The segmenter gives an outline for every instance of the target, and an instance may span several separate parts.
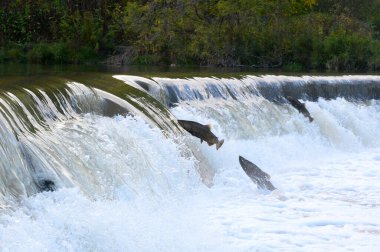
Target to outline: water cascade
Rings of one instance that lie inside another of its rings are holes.
[[[265,76],[167,78],[124,75],[79,76],[14,79],[0,81],[0,251],[56,250],[107,251],[237,251],[319,250],[333,248],[370,250],[379,246],[380,221],[378,213],[380,205],[379,167],[380,153],[380,76]],[[218,151],[182,130],[176,119],[190,120],[212,125],[212,131],[226,142]],[[279,189],[272,192],[258,189],[241,169],[238,160],[239,154],[254,163],[271,176],[271,182]],[[303,102],[314,119],[312,123],[288,103],[286,96],[291,96]]]

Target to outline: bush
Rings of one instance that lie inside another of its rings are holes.
[[[2,48],[0,51],[0,62],[7,62],[24,63],[26,62],[26,58],[23,47],[15,43],[12,43],[7,46]]]
[[[380,41],[378,40],[373,40],[371,43],[370,48],[372,55],[369,60],[369,66],[371,70],[376,71],[380,70]]]
[[[139,65],[157,65],[160,61],[160,60],[159,56],[155,55],[141,55],[143,56],[138,56],[132,59],[132,64]]]
[[[71,60],[72,56],[70,52],[69,46],[65,43],[63,42],[59,42],[61,43],[55,43],[51,45],[51,50],[53,54],[55,64],[56,63],[71,63]]]
[[[303,70],[304,70],[305,66],[298,63],[290,63],[283,66],[284,70],[294,72],[299,72]]]
[[[4,48],[0,48],[0,64],[3,63],[7,62],[6,61],[5,52]]]
[[[331,33],[324,41],[324,50],[328,57],[326,63],[326,67],[330,70],[363,70],[368,68],[370,62],[372,57],[373,57],[370,46],[371,42],[371,38],[365,37],[355,33],[351,34],[345,32]]]
[[[54,52],[52,48],[52,45],[45,43],[41,43],[34,45],[32,49],[28,52],[28,61],[32,63],[49,63],[54,62]]]

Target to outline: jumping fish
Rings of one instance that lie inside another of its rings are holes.
[[[266,189],[272,191],[276,189],[270,181],[270,175],[261,170],[260,168],[251,162],[244,158],[240,156],[239,157],[239,162],[241,166],[245,172],[258,187],[260,189]]]
[[[203,125],[194,121],[178,120],[178,123],[187,131],[194,136],[200,138],[202,144],[203,141],[207,142],[209,146],[215,144],[217,150],[223,145],[224,141],[223,139],[219,141],[218,137],[217,137],[211,132],[211,128],[210,125]]]
[[[308,118],[311,123],[314,119],[311,116],[309,112],[306,108],[304,103],[302,103],[298,100],[290,96],[287,96],[287,99],[291,104],[294,107],[301,113],[306,117]]]

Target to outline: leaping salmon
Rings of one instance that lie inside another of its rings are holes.
[[[291,104],[294,107],[301,113],[306,117],[308,118],[311,123],[314,119],[311,116],[309,112],[306,108],[304,103],[302,103],[298,100],[290,96],[287,96],[287,99]]]
[[[203,141],[207,142],[209,146],[215,144],[217,150],[223,145],[224,141],[224,139],[220,140],[211,132],[211,128],[210,125],[203,125],[194,121],[178,120],[178,123],[187,131],[192,135],[196,137],[200,138],[202,144]]]
[[[240,156],[239,157],[239,162],[241,166],[245,172],[258,187],[260,189],[266,189],[272,191],[276,189],[270,181],[270,175],[261,170],[260,168],[251,162],[244,158]]]

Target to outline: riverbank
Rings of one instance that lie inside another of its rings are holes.
[[[3,1],[0,5],[0,63],[79,64],[133,65],[156,66],[204,66],[237,67],[252,69],[278,69],[290,71],[380,71],[380,2],[370,1],[364,5],[358,6],[354,3],[327,0],[289,1],[190,1],[184,0],[171,2],[147,1],[50,1],[46,0],[36,1],[23,0],[19,1]]]

